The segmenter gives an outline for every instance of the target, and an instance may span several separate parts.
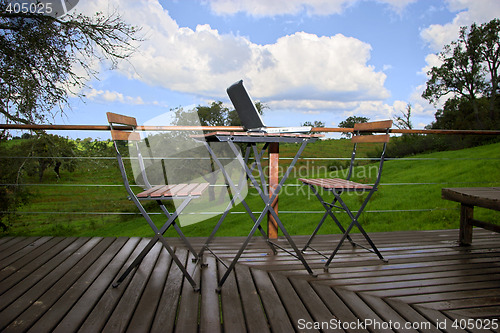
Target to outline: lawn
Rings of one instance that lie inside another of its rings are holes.
[[[384,166],[381,185],[359,220],[368,231],[422,230],[458,228],[458,203],[441,200],[441,187],[500,186],[500,143],[462,150],[432,153],[415,156],[410,159],[387,160]],[[138,212],[134,204],[128,200],[115,160],[100,159],[93,160],[83,159],[74,173],[63,172],[60,180],[48,172],[41,186],[29,186],[34,196],[29,204],[20,209],[26,213],[19,214],[6,235],[23,236],[46,235],[73,236],[151,236],[152,232]],[[349,140],[327,140],[309,144],[279,197],[279,206],[281,219],[291,234],[310,234],[321,217],[323,210],[322,206],[306,187],[299,184],[297,177],[335,177],[345,175],[345,170],[334,170],[347,164],[347,160],[313,160],[309,158],[349,158],[352,147]],[[232,210],[219,230],[218,236],[242,236],[247,234],[252,222],[240,204]],[[354,172],[355,180],[368,183],[375,181],[378,164],[364,159]],[[199,223],[182,228],[188,236],[207,236],[219,218],[214,217]],[[254,189],[250,188],[246,201],[254,212],[262,209],[262,202]],[[286,166],[297,147],[293,145],[281,146],[281,165]],[[500,221],[499,213],[477,208],[476,218],[492,221]],[[348,205],[358,208],[365,196],[345,194]],[[319,233],[338,233],[337,228],[329,220]],[[361,158],[373,154],[375,147],[369,146],[358,151]],[[348,224],[347,214],[338,211],[337,215],[342,222]],[[159,215],[154,215],[154,220],[160,225],[164,219]],[[32,178],[29,183],[37,183]],[[176,234],[169,230],[168,235]],[[107,214],[111,212],[121,215]]]

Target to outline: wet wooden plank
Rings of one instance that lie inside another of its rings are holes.
[[[133,277],[129,276],[117,288],[113,288],[108,284],[106,289],[97,302],[88,316],[82,324],[79,331],[82,332],[93,332],[102,331],[126,289],[132,278]],[[149,239],[142,239],[130,256],[125,264],[121,269],[118,275],[122,273],[132,262],[136,257],[149,242]],[[134,275],[132,271],[130,275]]]
[[[246,328],[245,318],[242,306],[235,275],[234,269],[229,275],[220,293],[223,327],[225,332],[244,332]],[[226,270],[226,268],[222,263],[218,262],[219,275],[222,276]]]
[[[425,333],[430,333],[441,332],[438,328],[431,323],[427,321],[427,319],[409,305],[405,303],[401,302],[395,301],[388,299],[387,302],[389,304],[406,319],[409,323],[424,323],[426,322],[433,325],[425,326],[420,325],[419,331]]]
[[[53,331],[65,316],[68,317],[68,309],[72,308],[78,301],[83,298],[86,292],[91,289],[95,283],[97,278],[112,264],[111,261],[124,246],[128,239],[126,238],[120,238],[113,241],[113,242],[103,253],[98,256],[93,263],[84,273],[80,275],[78,279],[47,311],[30,329],[28,332],[46,332]]]
[[[251,320],[247,320],[247,331],[250,332],[261,333],[269,332],[270,328],[258,293],[255,286],[251,272],[249,267],[244,265],[236,265],[235,269],[238,282],[239,291],[242,303],[243,310],[246,318],[251,318]]]
[[[279,296],[267,272],[256,269],[252,271],[252,273],[256,286],[262,301],[272,331],[281,332],[292,332],[294,329],[288,318],[287,312],[281,301]]]
[[[123,266],[126,261],[137,247],[140,240],[139,238],[131,238],[122,246],[117,248],[113,247],[108,250],[104,256],[112,260],[109,263],[94,280],[84,280],[85,284],[90,283],[90,285],[85,291],[83,295],[79,297],[75,304],[62,305],[56,308],[64,317],[57,325],[53,331],[55,333],[75,332],[81,327],[85,320],[100,301],[103,296],[111,287],[112,282],[117,276],[119,271]],[[70,309],[66,314],[62,313],[66,310]],[[73,299],[77,300],[77,294]],[[41,325],[41,322],[34,326]]]
[[[301,279],[290,279],[291,282],[300,298],[302,303],[306,306],[309,312],[316,322],[325,323],[330,323],[331,320],[336,318],[335,317],[324,303],[316,292],[311,286],[308,281]],[[320,330],[324,332],[342,332],[343,330],[339,328],[332,328],[330,324]]]
[[[358,319],[353,313],[346,305],[340,297],[329,287],[325,285],[319,284],[312,284],[313,288],[338,321],[342,322],[351,323],[356,323]],[[353,327],[347,331],[354,333],[365,333],[369,331],[360,327]]]
[[[276,274],[270,273],[271,280],[272,280],[278,293],[282,303],[283,303],[290,318],[292,323],[296,330],[300,330],[299,327],[300,324],[311,323],[315,320],[313,320],[314,313],[310,314],[303,301],[299,296],[293,286],[288,279],[284,276],[280,274]],[[319,330],[313,328],[307,331],[315,332],[319,332]],[[331,317],[327,319],[328,322],[331,318]]]
[[[132,317],[138,303],[151,274],[153,268],[159,256],[162,246],[161,242],[157,242],[144,258],[135,271],[131,272],[127,279],[132,279],[124,291],[101,332],[105,333],[118,332],[125,332],[128,326],[129,321]],[[116,287],[120,288],[121,286]]]
[[[359,296],[357,293],[343,289],[339,288],[333,289],[342,300],[356,316],[358,318],[363,318],[363,320],[369,320],[372,322],[382,323],[383,321]],[[381,327],[375,331],[382,333],[389,332],[393,331],[387,328]],[[371,327],[367,327],[365,328],[371,330]]]
[[[151,328],[151,332],[171,332],[173,331],[176,319],[177,308],[184,278],[183,274],[176,264],[171,264],[167,280],[161,294],[161,296],[157,311]],[[188,252],[185,250],[177,250],[176,253],[181,263],[186,263]]]
[[[111,238],[106,238],[101,240],[94,238],[88,242],[75,254],[63,264],[67,267],[71,267],[67,272],[64,272],[62,266],[58,267],[63,274],[59,280],[56,272],[39,283],[34,287],[39,294],[45,292],[38,298],[33,295],[25,294],[20,298],[28,297],[27,301],[30,306],[5,329],[13,332],[15,331],[24,332],[34,324],[49,308],[73,286],[81,275],[85,273],[90,266],[94,263],[111,244],[114,240]],[[77,261],[81,256],[85,256],[72,267],[71,263]]]
[[[18,282],[30,275],[36,270],[62,251],[70,244],[76,240],[76,238],[54,238],[41,246],[35,251],[31,251],[25,256],[3,268],[0,272],[0,281],[3,281],[0,285],[0,294],[2,294]]]
[[[179,303],[177,323],[174,331],[180,333],[184,332],[188,333],[191,332],[196,333],[198,330],[198,324],[200,309],[199,310],[200,298],[200,293],[194,290],[191,284],[185,279],[182,289],[180,301]],[[200,272],[198,268],[192,260],[195,257],[191,254],[189,254],[187,262],[187,271],[192,274],[194,280],[199,287],[200,284]]]
[[[159,257],[141,297],[133,316],[127,329],[131,332],[148,332],[153,324],[153,320],[158,307],[159,300],[167,278],[168,272],[172,263],[172,259],[167,250],[163,248],[160,253]]]
[[[217,276],[217,263],[214,257],[210,256],[206,256],[204,260],[207,265],[206,267],[202,268],[201,273],[202,284],[201,289],[201,298],[200,321],[200,332],[204,333],[221,332],[221,321],[219,301],[219,294],[215,292],[218,283]]]
[[[15,327],[18,323],[11,322],[24,311],[33,303],[38,306],[44,305],[37,302],[38,298],[53,286],[64,275],[83,257],[102,239],[95,238],[91,239],[83,238],[77,240],[70,246],[48,263],[43,266],[34,274],[29,276],[34,278],[25,279],[20,283],[24,286],[18,290],[26,290],[21,296],[19,292],[13,292],[17,289],[11,289],[0,297],[0,302],[4,303],[9,305],[4,308],[0,314],[0,331],[11,324]]]

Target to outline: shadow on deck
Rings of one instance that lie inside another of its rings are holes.
[[[418,329],[404,331],[466,332],[452,327],[455,320],[464,327],[467,318],[481,318],[471,331],[490,323],[488,332],[495,331],[494,321],[484,319],[500,318],[500,234],[475,229],[473,246],[460,248],[457,244],[458,230],[377,233],[370,235],[389,262],[385,264],[365,250],[345,245],[334,260],[328,273],[324,273],[322,267],[324,259],[315,253],[306,253],[306,259],[319,275],[316,279],[309,276],[298,261],[281,251],[277,256],[267,255],[265,243],[258,237],[254,240],[223,287],[220,295],[215,292],[218,278],[225,268],[207,253],[206,258],[208,266],[195,274],[203,290],[195,294],[165,250],[157,244],[144,260],[136,272],[127,278],[119,288],[111,289],[111,284],[121,270],[146,244],[148,240],[139,238],[0,238],[0,331],[67,332],[129,331],[190,332],[245,331],[266,332],[319,331],[327,331],[372,332],[398,331],[408,324]],[[213,250],[228,260],[236,253],[242,238],[229,237],[215,239]],[[339,235],[323,235],[316,238],[315,247],[321,250],[331,249]],[[186,249],[179,247],[175,250],[191,272],[194,268]],[[294,237],[298,245],[305,244],[306,237]],[[192,238],[196,249],[204,240]]]

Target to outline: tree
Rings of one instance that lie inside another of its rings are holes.
[[[479,35],[475,38],[481,39],[481,47],[479,50],[485,63],[490,76],[489,94],[491,98],[489,106],[490,114],[490,119],[495,122],[496,118],[496,98],[499,88],[499,80],[498,73],[500,65],[500,19],[493,19],[493,20],[478,27],[474,25],[470,28],[473,29],[470,33]]]
[[[402,129],[413,129],[413,125],[411,121],[411,113],[412,107],[410,103],[408,103],[407,106],[406,113],[405,111],[401,111],[401,115],[396,116],[392,119],[394,119],[394,124],[397,128]]]
[[[369,118],[365,117],[351,116],[345,120],[341,122],[340,122],[338,126],[342,128],[353,128],[355,123],[364,123],[368,122]],[[351,138],[352,134],[353,133],[348,132],[344,132],[340,135],[347,137],[345,138]]]
[[[472,107],[475,118],[476,126],[480,128],[484,127],[480,116],[482,112],[479,106],[478,99],[485,96],[491,95],[490,112],[490,120],[495,120],[495,100],[498,89],[498,69],[500,65],[500,20],[496,19],[479,26],[472,24],[470,28],[461,27],[458,39],[450,44],[445,46],[438,56],[442,63],[440,67],[435,66],[427,73],[430,77],[422,97],[435,104],[443,97],[447,96],[451,98],[466,99]]]
[[[26,148],[25,150],[31,152],[33,158],[31,161],[34,163],[29,163],[24,167],[28,172],[30,174],[37,174],[40,182],[43,180],[44,173],[48,168],[52,168],[58,178],[61,178],[60,171],[62,169],[72,172],[77,168],[77,160],[73,159],[76,155],[77,148],[74,142],[66,138],[57,135],[42,133],[22,143],[22,146]]]
[[[96,62],[102,64],[106,63],[114,68],[120,60],[128,58],[135,49],[134,42],[140,40],[137,36],[138,29],[123,22],[117,13],[107,16],[98,12],[93,17],[69,14],[61,18],[35,13],[10,12],[3,10],[0,13],[0,113],[5,123],[37,123],[49,121],[55,112],[63,112],[64,107],[68,106],[68,96],[73,95],[83,97],[82,89],[89,78],[97,75]],[[0,8],[7,8],[8,0],[0,0]]]
[[[324,128],[325,127],[325,123],[321,121],[317,121],[317,120],[313,122],[308,121],[304,122],[301,126],[307,126],[316,127],[320,127]]]

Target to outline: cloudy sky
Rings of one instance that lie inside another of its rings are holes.
[[[230,104],[224,90],[234,82],[243,79],[252,97],[268,105],[263,118],[267,126],[296,126],[306,121],[321,120],[329,127],[336,127],[339,122],[352,115],[368,117],[373,120],[390,119],[412,103],[414,127],[421,128],[434,120],[435,108],[420,97],[427,79],[425,72],[437,62],[435,54],[456,37],[460,26],[486,22],[500,15],[500,1],[495,0],[214,0],[96,0],[80,2],[74,10],[86,13],[118,11],[126,22],[142,27],[143,41],[130,61],[121,63],[116,71],[102,71],[98,80],[90,81],[85,100],[72,99],[73,107],[56,123],[75,124],[106,124],[105,111],[134,115],[141,124],[178,106],[206,105],[217,100]]]

